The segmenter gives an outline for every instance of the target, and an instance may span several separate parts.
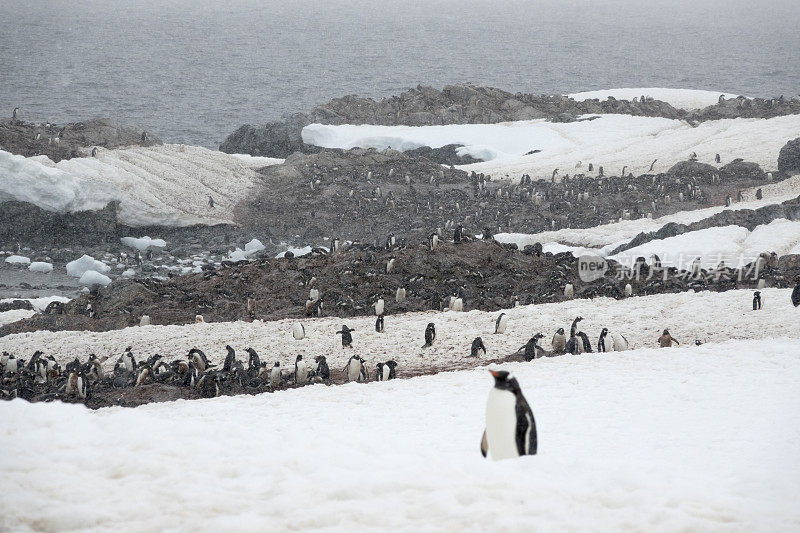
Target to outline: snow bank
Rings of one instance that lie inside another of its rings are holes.
[[[33,272],[46,273],[50,273],[53,269],[53,264],[48,262],[33,262],[29,265],[28,269]]]
[[[577,101],[582,101],[592,99],[606,100],[609,96],[619,100],[631,100],[635,98],[641,98],[642,95],[666,102],[676,108],[685,110],[698,109],[717,104],[721,93],[727,99],[733,99],[739,97],[736,94],[702,90],[659,88],[619,88],[612,89],[588,91],[567,95]]]
[[[556,242],[569,245],[596,248],[606,247],[610,250],[628,242],[642,232],[653,232],[671,222],[689,225],[727,210],[756,209],[770,205],[774,205],[800,196],[800,176],[795,176],[778,183],[762,186],[763,197],[760,201],[755,199],[757,187],[743,192],[746,201],[735,203],[728,207],[720,206],[688,211],[682,211],[655,219],[646,219],[627,220],[581,229],[566,228],[561,230],[541,232],[536,234],[504,233],[495,234],[494,238],[500,242],[516,243],[521,249],[527,244]]]
[[[485,369],[446,373],[407,380],[331,387],[311,386],[279,393],[153,404],[134,409],[112,408],[92,411],[75,404],[1,402],[0,453],[0,529],[59,530],[79,523],[82,530],[255,530],[373,530],[432,531],[487,530],[598,531],[639,530],[684,531],[792,531],[800,525],[796,495],[800,487],[800,461],[795,450],[800,434],[797,383],[800,378],[800,341],[784,339],[769,342],[741,341],[673,349],[647,349],[594,356],[572,356],[502,365],[516,375],[537,419],[539,455],[498,462],[482,459],[479,450],[486,400],[493,381]],[[169,501],[169,512],[143,512],[162,508]]]
[[[16,255],[11,255],[5,258],[5,262],[11,264],[23,264],[27,265],[31,263],[30,258],[24,256]]]
[[[89,287],[98,285],[102,286],[106,286],[110,284],[112,280],[108,277],[100,273],[93,270],[88,270],[79,278],[79,284]]]
[[[195,146],[165,145],[100,151],[95,158],[75,158],[55,163],[46,158],[27,158],[0,151],[0,173],[4,178],[0,183],[0,201],[13,200],[27,201],[49,211],[68,212],[103,208],[110,200],[121,201],[119,216],[122,222],[134,226],[159,225],[177,226],[230,223],[233,217],[233,206],[245,197],[258,177],[252,167],[265,166],[265,162],[247,162],[241,158]],[[209,208],[208,196],[214,198],[215,208]]]
[[[562,173],[596,175],[602,165],[606,175],[619,174],[625,165],[634,175],[647,172],[653,160],[658,159],[654,167],[654,172],[664,172],[674,164],[687,159],[692,152],[697,152],[699,161],[714,164],[715,154],[721,154],[723,163],[739,157],[758,163],[767,170],[776,168],[779,149],[800,130],[800,114],[769,119],[731,119],[704,122],[695,128],[680,120],[622,115],[600,115],[596,120],[568,123],[556,123],[539,120],[501,123],[414,127],[408,126],[345,125],[339,126],[312,124],[303,128],[302,137],[306,143],[331,148],[373,147],[379,149],[391,148],[403,150],[424,146],[438,147],[453,143],[465,145],[459,152],[490,160],[458,168],[486,173],[498,178],[507,177],[517,178],[526,173],[537,179],[550,178],[553,169],[559,168]],[[594,163],[594,173],[588,173],[588,163]],[[541,153],[523,155],[537,148]]]
[[[111,267],[100,261],[95,260],[94,258],[88,255],[83,255],[81,258],[67,263],[66,268],[67,274],[74,277],[82,277],[86,271],[95,271],[101,273],[108,272],[111,268]]]
[[[123,245],[142,251],[146,251],[149,247],[162,248],[166,246],[166,242],[162,239],[153,239],[148,236],[141,237],[143,238],[125,237],[120,239]]]
[[[724,226],[695,231],[664,239],[654,240],[609,257],[625,264],[631,264],[636,257],[643,256],[649,261],[650,256],[654,254],[658,255],[663,265],[687,268],[696,257],[700,257],[702,266],[706,268],[715,266],[721,261],[732,268],[752,262],[762,252],[775,252],[779,256],[792,252],[800,243],[800,221],[790,221],[783,219],[778,219],[769,224],[758,226],[751,232],[746,228],[738,226]]]
[[[285,159],[258,156],[254,156],[247,154],[229,154],[229,155],[245,164],[249,167],[255,169],[284,163]]]
[[[276,258],[284,258],[287,252],[291,252],[295,257],[299,257],[311,253],[312,249],[312,246],[298,247],[293,247],[289,246],[287,250],[276,255]],[[326,249],[324,246],[320,248]]]
[[[69,302],[70,298],[59,296],[46,296],[48,297],[32,298],[12,298],[0,299],[0,303],[7,303],[16,300],[25,300],[29,301],[37,312],[43,312],[49,304],[54,301],[58,301],[64,303]]]
[[[0,326],[2,326],[21,320],[29,318],[35,314],[35,311],[31,310],[15,309],[17,310],[13,310],[2,312],[0,312]]]

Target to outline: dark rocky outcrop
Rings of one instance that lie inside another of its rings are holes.
[[[800,101],[797,97],[789,98],[774,98],[770,99],[758,98],[748,99],[744,97],[732,98],[693,112],[685,118],[692,124],[710,120],[741,118],[771,118],[788,115],[800,114]]]
[[[713,176],[718,173],[718,169],[710,164],[687,160],[688,161],[681,161],[672,166],[667,172],[668,176],[687,178],[698,177],[706,182],[710,182],[712,177]]]
[[[518,93],[514,94],[495,88],[460,84],[447,86],[440,90],[424,85],[378,101],[353,95],[334,99],[305,113],[296,113],[283,120],[260,126],[243,126],[227,138],[220,147],[221,151],[231,153],[246,153],[260,156],[285,157],[296,151],[312,153],[315,149],[304,143],[301,137],[301,129],[312,122],[333,125],[348,124],[404,125],[414,126],[456,124],[487,123],[548,118],[557,120],[561,117],[597,113],[619,113],[640,116],[664,116],[678,119],[682,114],[667,103],[659,101],[633,102],[613,99],[578,102],[566,96],[541,96]]]
[[[163,144],[157,137],[149,133],[143,138],[143,130],[129,126],[123,126],[105,118],[98,118],[83,122],[71,123],[64,125],[33,123],[10,119],[0,119],[0,149],[15,154],[27,157],[45,155],[55,162],[65,159],[89,155],[92,147],[96,146],[111,149],[126,146],[149,146]]]
[[[456,151],[464,145],[450,144],[437,148],[432,148],[427,146],[405,151],[404,154],[411,157],[423,157],[440,164],[451,165],[463,165],[481,162],[484,160],[475,158],[469,155],[459,156]]]
[[[8,201],[0,204],[0,247],[8,249],[17,243],[38,247],[49,246],[70,246],[93,245],[104,243],[116,238],[118,229],[117,216],[118,204],[114,201],[101,210],[83,211],[75,213],[58,213],[45,210],[27,202]]]
[[[754,180],[760,181],[767,178],[766,174],[757,163],[744,161],[740,159],[735,160],[725,165],[719,169],[720,179],[724,181],[731,181],[739,179]]]
[[[780,150],[778,160],[778,170],[783,173],[790,174],[800,173],[800,137],[796,138],[796,139],[788,141]]]

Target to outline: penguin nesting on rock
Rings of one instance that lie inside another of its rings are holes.
[[[434,323],[429,323],[426,327],[424,335],[425,341],[423,348],[431,346],[435,339],[436,335],[435,327]]]
[[[281,382],[281,375],[280,362],[276,361],[273,367],[270,372],[269,377],[269,382],[272,390],[276,390],[279,386]]]
[[[355,329],[350,329],[347,325],[343,325],[341,330],[335,333],[342,336],[342,348],[352,348],[352,337],[351,332],[355,331]]]
[[[476,337],[473,341],[471,347],[470,357],[481,357],[485,356],[487,351],[481,337]]]
[[[534,415],[520,388],[518,381],[507,371],[490,371],[494,379],[494,386],[490,392],[486,410],[486,427],[481,440],[481,453],[485,457],[490,453],[493,460],[497,460],[537,454],[538,440]]]
[[[316,356],[315,359],[316,365],[315,376],[320,379],[326,382],[330,381],[330,372],[328,364],[325,356]]]
[[[295,366],[294,379],[296,385],[303,385],[307,383],[309,375],[309,368],[303,360],[303,356],[298,354],[295,362]]]
[[[210,364],[205,354],[199,349],[194,348],[189,351],[188,355],[188,359],[191,360],[198,372],[201,373],[205,372],[209,367],[215,366]]]
[[[236,361],[236,356],[235,351],[230,345],[226,345],[227,354],[224,360],[222,371],[224,372],[228,372],[232,371]]]

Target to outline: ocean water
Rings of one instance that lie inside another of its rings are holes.
[[[165,140],[214,147],[242,123],[259,124],[348,93],[380,98],[421,83],[438,87],[459,81],[490,85],[516,92],[561,93],[616,87],[657,86],[719,90],[756,97],[800,94],[800,0],[440,0],[69,0],[1,0],[0,5],[0,114],[7,115],[18,105],[25,120],[64,122],[102,116],[140,125]]]

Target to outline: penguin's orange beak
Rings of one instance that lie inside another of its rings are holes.
[[[489,370],[489,371],[493,376],[494,377],[498,377],[499,375],[499,373],[495,371]]]

